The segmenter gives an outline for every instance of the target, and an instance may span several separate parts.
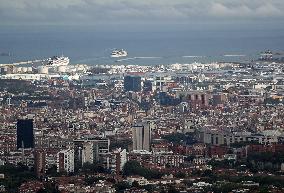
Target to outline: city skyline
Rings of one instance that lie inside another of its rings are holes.
[[[284,0],[81,0],[0,0],[0,193],[136,193],[284,193],[284,74]]]

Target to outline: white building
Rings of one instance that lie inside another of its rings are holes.
[[[115,150],[111,153],[108,170],[109,169],[111,169],[112,172],[118,174],[122,171],[124,166],[127,161],[127,153],[126,149],[123,149],[119,148]]]
[[[1,76],[1,79],[12,79],[27,80],[36,80],[49,79],[50,77],[48,75],[44,74],[9,74]]]
[[[85,163],[93,163],[94,161],[93,150],[93,146],[94,144],[90,142],[88,142],[84,143],[84,144],[82,152],[82,162]]]
[[[74,150],[70,149],[66,150],[63,150],[57,153],[57,172],[64,172],[64,171],[68,173],[73,172],[74,172]]]
[[[76,167],[81,167],[85,164],[83,163],[88,163],[92,164],[95,162],[103,162],[105,157],[109,154],[109,152],[110,140],[106,138],[94,137],[86,137],[88,138],[78,139],[74,140],[74,151],[75,163]]]
[[[167,91],[167,84],[175,81],[172,80],[172,77],[169,75],[159,75],[155,77],[153,88],[153,91],[159,89],[161,91]]]
[[[132,183],[136,181],[140,186],[144,186],[148,184],[149,183],[148,180],[141,176],[129,176],[128,178],[127,176],[127,181],[131,186],[132,184]]]

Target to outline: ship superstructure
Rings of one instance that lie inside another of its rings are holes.
[[[112,50],[111,57],[115,58],[124,57],[128,55],[127,51],[126,51],[122,49],[119,50],[117,49],[113,51]]]
[[[70,60],[68,57],[60,56],[61,57],[57,56],[54,56],[50,58],[49,57],[47,65],[52,66],[64,66],[69,64]]]

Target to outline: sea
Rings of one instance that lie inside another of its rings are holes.
[[[270,29],[260,30],[228,30],[224,29],[220,30],[189,30],[177,30],[173,29],[167,30],[137,30],[131,31],[117,29],[107,30],[79,27],[80,28],[66,27],[22,27],[5,27],[0,29],[0,64],[4,64],[41,59],[46,59],[50,57],[63,55],[70,57],[70,64],[79,64],[98,65],[102,64],[115,65],[125,64],[126,65],[155,65],[181,63],[186,64],[196,62],[204,63],[213,62],[248,62],[252,60],[257,59],[262,51],[269,50],[280,52],[284,52],[284,30],[274,30]],[[110,55],[114,49],[123,49],[128,52],[128,56],[123,58],[111,58]]]

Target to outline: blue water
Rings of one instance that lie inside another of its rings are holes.
[[[244,31],[238,30],[213,30],[209,31],[195,30],[169,30],[137,32],[129,32],[121,30],[100,30],[88,28],[87,29],[81,28],[82,29],[68,27],[64,28],[50,28],[46,27],[38,28],[29,28],[7,27],[0,30],[0,53],[9,52],[12,56],[0,56],[0,63],[10,63],[29,60],[48,58],[55,55],[59,55],[63,54],[70,57],[72,64],[82,63],[87,64],[135,64],[148,65],[163,64],[201,62],[228,61],[248,61],[257,57],[258,53],[267,49],[278,51],[284,51],[284,31],[276,31],[267,29],[262,31],[254,30],[248,30]],[[114,59],[109,57],[110,53],[115,48],[122,48],[128,51],[129,55],[126,57],[131,59],[118,62]],[[227,55],[245,55],[245,56],[223,57]],[[202,57],[183,57],[185,56],[204,56]]]

